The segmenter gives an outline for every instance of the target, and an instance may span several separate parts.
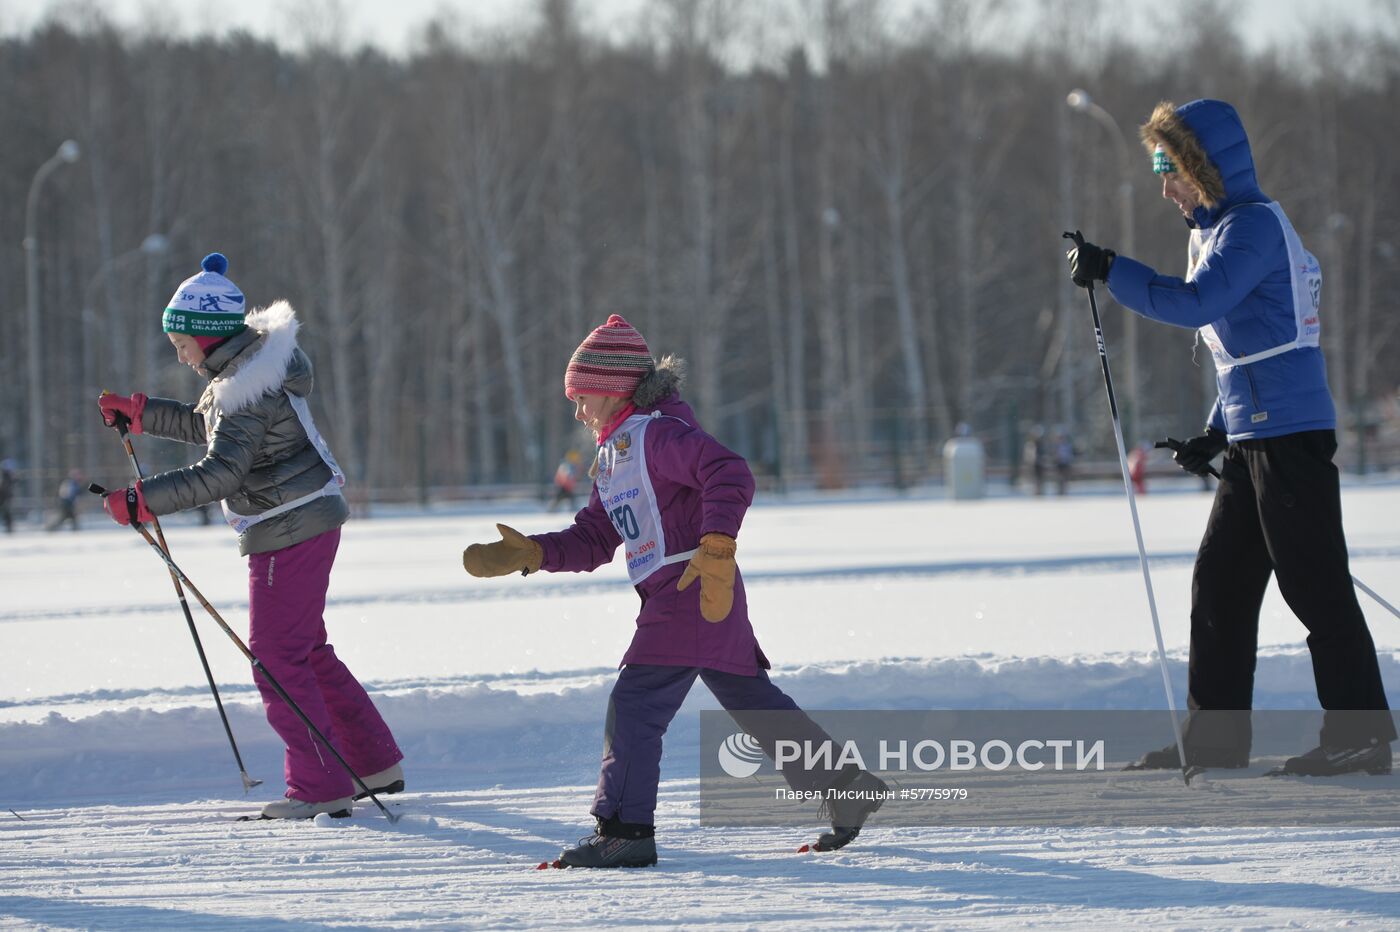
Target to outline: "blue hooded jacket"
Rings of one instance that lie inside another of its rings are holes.
[[[1200,147],[1209,163],[1201,167],[1220,190],[1209,206],[1197,206],[1188,225],[1215,234],[1191,281],[1160,274],[1144,264],[1122,255],[1114,259],[1107,282],[1114,299],[1144,317],[1193,330],[1211,323],[1226,351],[1236,359],[1292,342],[1297,334],[1290,259],[1283,229],[1272,210],[1261,206],[1272,202],[1259,188],[1248,140],[1238,113],[1226,102],[1203,99],[1176,108],[1174,129],[1183,148]],[[1336,427],[1336,417],[1320,346],[1296,348],[1254,363],[1217,371],[1218,398],[1208,420],[1209,426],[1225,431],[1232,442]],[[1146,139],[1155,127],[1150,122],[1143,132]]]

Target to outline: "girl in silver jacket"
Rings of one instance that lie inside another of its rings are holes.
[[[242,292],[226,276],[227,258],[216,252],[203,259],[201,272],[183,282],[164,312],[163,327],[180,360],[210,381],[196,404],[137,395],[102,394],[98,404],[109,427],[126,417],[131,432],[208,446],[204,457],[190,466],[154,475],[105,497],[104,508],[119,525],[222,501],[225,516],[239,536],[240,553],[248,557],[250,596],[250,650],[376,794],[403,789],[402,753],[365,691],[328,644],[323,615],[329,578],[348,508],[340,491],[345,479],[314,423],[307,404],[313,382],[311,362],[297,344],[298,319],[285,300],[248,313]],[[356,791],[349,776],[330,755],[323,755],[304,725],[266,682],[256,678],[269,722],[285,742],[286,797],[263,807],[267,818],[309,818],[321,813],[349,813]]]

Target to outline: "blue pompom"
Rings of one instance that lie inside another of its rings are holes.
[[[202,260],[201,265],[203,270],[222,275],[227,272],[228,264],[228,260],[223,254],[216,252],[208,255]]]

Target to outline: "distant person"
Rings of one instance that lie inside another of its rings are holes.
[[[1218,394],[1204,433],[1186,442],[1173,458],[1189,473],[1204,475],[1215,457],[1224,453],[1214,505],[1194,564],[1186,751],[1188,764],[1227,767],[1246,766],[1252,735],[1247,715],[1199,714],[1252,708],[1260,605],[1271,576],[1306,629],[1318,696],[1325,714],[1318,747],[1285,763],[1285,773],[1326,777],[1351,772],[1390,773],[1395,735],[1372,638],[1353,589],[1340,505],[1335,412],[1320,342],[1321,271],[1279,204],[1260,191],[1248,139],[1236,109],[1220,100],[1197,100],[1182,106],[1161,102],[1140,130],[1166,199],[1175,203],[1190,228],[1186,277],[1167,276],[1133,259],[1081,240],[1069,254],[1073,281],[1082,288],[1103,280],[1119,303],[1149,319],[1198,330],[1215,359]],[[1146,754],[1139,767],[1178,768],[1182,762],[1173,746]]]
[[[1047,457],[1044,427],[1038,424],[1031,428],[1023,445],[1022,454],[1022,461],[1025,473],[1029,478],[1034,495],[1038,496],[1043,495],[1047,469]]]
[[[578,450],[570,449],[558,465],[553,480],[555,490],[554,495],[548,507],[548,511],[553,512],[566,501],[570,509],[574,509],[575,493],[582,469],[581,455]]]
[[[329,739],[372,793],[393,793],[404,789],[401,751],[368,694],[329,644],[323,615],[330,575],[349,510],[342,495],[343,475],[311,418],[307,400],[313,385],[312,364],[297,343],[299,320],[285,300],[246,314],[244,295],[226,276],[227,258],[217,252],[204,258],[201,272],[183,282],[165,309],[162,326],[181,361],[210,382],[196,405],[156,397],[103,394],[98,403],[109,427],[124,415],[132,432],[208,446],[206,456],[194,465],[153,475],[104,498],[104,509],[121,525],[223,500],[225,516],[239,536],[240,553],[248,557],[250,602],[248,647],[321,733]],[[285,745],[286,797],[263,806],[264,819],[293,819],[348,813],[360,791],[346,771],[264,679],[256,677],[268,720]]]
[[[596,435],[596,476],[588,503],[566,530],[527,537],[500,524],[501,541],[468,546],[463,555],[464,568],[476,578],[593,570],[610,562],[623,546],[628,574],[642,600],[635,633],[609,701],[602,766],[591,814],[597,819],[595,833],[559,855],[559,867],[646,867],[657,863],[654,822],[664,733],[698,677],[771,758],[778,739],[830,741],[768,677],[769,662],[756,642],[735,557],[737,533],[753,496],[754,480],[745,460],[704,431],[679,393],[683,365],[672,356],[655,363],[641,334],[617,314],[585,338],[571,358],[564,377],[565,396],[576,404],[575,417]],[[885,783],[854,764],[846,768],[783,768],[783,775],[796,790],[850,789],[858,797],[831,800],[832,831],[817,839],[818,851],[840,848],[856,837],[867,817],[881,806]],[[750,711],[786,711],[779,735],[772,716],[748,717]]]
[[[56,531],[65,524],[70,524],[73,531],[79,531],[77,515],[77,503],[84,490],[81,473],[74,468],[60,483],[57,494],[58,514],[46,528],[51,532]]]
[[[1067,494],[1069,484],[1072,474],[1077,452],[1069,433],[1062,429],[1055,431],[1050,444],[1056,475],[1057,489],[1057,494],[1062,496]]]
[[[1146,474],[1150,451],[1146,444],[1138,444],[1127,455],[1127,461],[1130,480],[1131,480],[1136,495],[1145,495],[1147,491]]]
[[[0,519],[3,523],[6,534],[13,533],[13,524],[12,503],[16,487],[15,464],[13,460],[7,459],[0,461]]]

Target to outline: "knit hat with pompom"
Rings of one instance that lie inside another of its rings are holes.
[[[621,316],[614,314],[601,326],[593,330],[574,352],[567,367],[564,383],[566,397],[573,401],[578,393],[630,398],[643,378],[653,371],[655,366],[647,345],[640,333]]]
[[[215,251],[202,260],[200,272],[184,281],[170,300],[163,316],[162,327],[164,332],[192,335],[204,350],[245,329],[246,302],[242,291],[224,275],[228,268],[228,259]]]

